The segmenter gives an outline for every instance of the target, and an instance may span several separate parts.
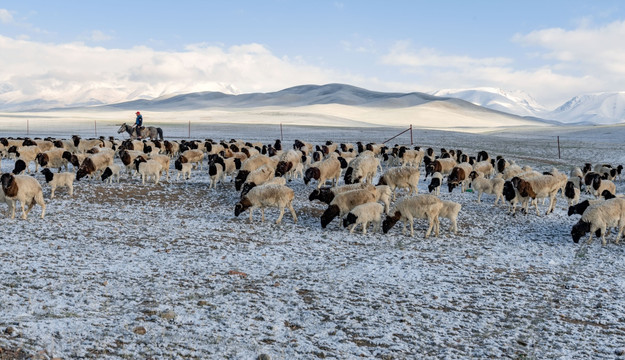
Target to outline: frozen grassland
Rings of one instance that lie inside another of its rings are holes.
[[[72,200],[64,190],[57,190],[57,198],[48,201],[49,187],[43,185],[47,203],[46,219],[40,220],[37,206],[27,220],[0,218],[3,235],[0,244],[0,349],[0,356],[118,359],[152,358],[157,359],[253,359],[264,353],[272,359],[357,358],[407,359],[420,358],[526,358],[555,359],[622,358],[625,350],[625,245],[573,244],[569,231],[580,216],[567,217],[564,200],[559,195],[557,209],[551,215],[508,215],[502,206],[492,206],[493,196],[484,195],[482,204],[476,203],[476,194],[441,191],[441,198],[462,202],[458,235],[449,234],[447,220],[441,220],[441,236],[424,240],[425,221],[416,221],[416,237],[402,236],[400,223],[387,234],[350,235],[334,221],[323,231],[318,220],[326,206],[307,199],[314,186],[305,186],[300,178],[289,184],[296,192],[294,206],[300,219],[296,225],[287,210],[281,226],[274,223],[278,211],[268,209],[264,225],[258,212],[250,225],[247,212],[236,218],[233,211],[238,195],[230,181],[209,191],[206,170],[194,172],[190,181],[171,181],[141,186],[140,180],[123,178],[121,183],[108,185],[94,180],[79,181]],[[564,172],[585,162],[625,163],[622,141],[625,137],[621,127],[573,129],[510,130],[483,135],[415,129],[415,145],[460,149],[474,155],[481,149],[542,171],[555,166]],[[402,130],[395,128],[320,128],[291,126],[284,129],[284,144],[289,147],[295,138],[311,142],[381,142]],[[194,130],[194,138],[236,139],[271,143],[280,136],[278,125],[216,125]],[[185,129],[165,131],[165,136],[185,136]],[[11,171],[14,161],[3,159],[2,171]],[[410,143],[407,133],[389,143]],[[560,135],[562,159],[557,158],[556,135]],[[117,135],[113,128],[102,129],[102,135]],[[420,181],[419,192],[426,192],[428,182]],[[619,181],[616,188],[622,193],[625,184]]]

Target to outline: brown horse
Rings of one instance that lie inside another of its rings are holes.
[[[142,127],[140,133],[141,138],[145,139],[149,137],[151,141],[152,140],[163,140],[163,133],[161,127],[146,126],[148,127]],[[136,132],[136,128],[126,124],[127,123],[123,123],[120,127],[117,132],[120,133],[127,132],[132,140],[138,137]]]

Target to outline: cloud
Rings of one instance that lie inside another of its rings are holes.
[[[99,30],[95,30],[93,31],[92,31],[90,36],[89,39],[94,42],[102,42],[107,41],[113,39],[113,37],[109,35],[108,35],[103,32]]]
[[[89,101],[95,99],[105,102],[117,102],[138,98],[152,98],[173,93],[185,93],[199,91],[227,91],[237,89],[242,92],[273,91],[304,83],[327,83],[343,78],[330,71],[306,64],[299,59],[279,58],[261,44],[245,44],[227,48],[202,44],[189,45],[183,51],[173,52],[156,51],[148,47],[142,46],[129,49],[111,49],[86,45],[82,43],[48,44],[0,36],[0,51],[8,61],[0,69],[0,88],[5,89],[0,96],[0,102],[11,103],[32,100],[58,101],[63,104]]]
[[[8,10],[4,9],[0,9],[0,23],[8,24],[13,22],[13,17],[11,13]]]

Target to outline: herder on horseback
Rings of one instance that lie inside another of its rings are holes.
[[[136,114],[136,119],[134,127],[137,137],[137,139],[141,139],[141,130],[143,129],[142,124],[143,122],[143,118],[139,111],[137,111]]]

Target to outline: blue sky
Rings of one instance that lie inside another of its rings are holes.
[[[94,99],[117,101],[175,93],[209,90],[239,92],[274,91],[300,84],[340,82],[380,91],[432,91],[451,88],[495,87],[513,91],[524,90],[549,109],[558,106],[573,96],[588,93],[625,90],[625,4],[620,1],[383,1],[107,1],[23,1],[0,1],[0,101],[15,102],[40,98],[70,102]]]

